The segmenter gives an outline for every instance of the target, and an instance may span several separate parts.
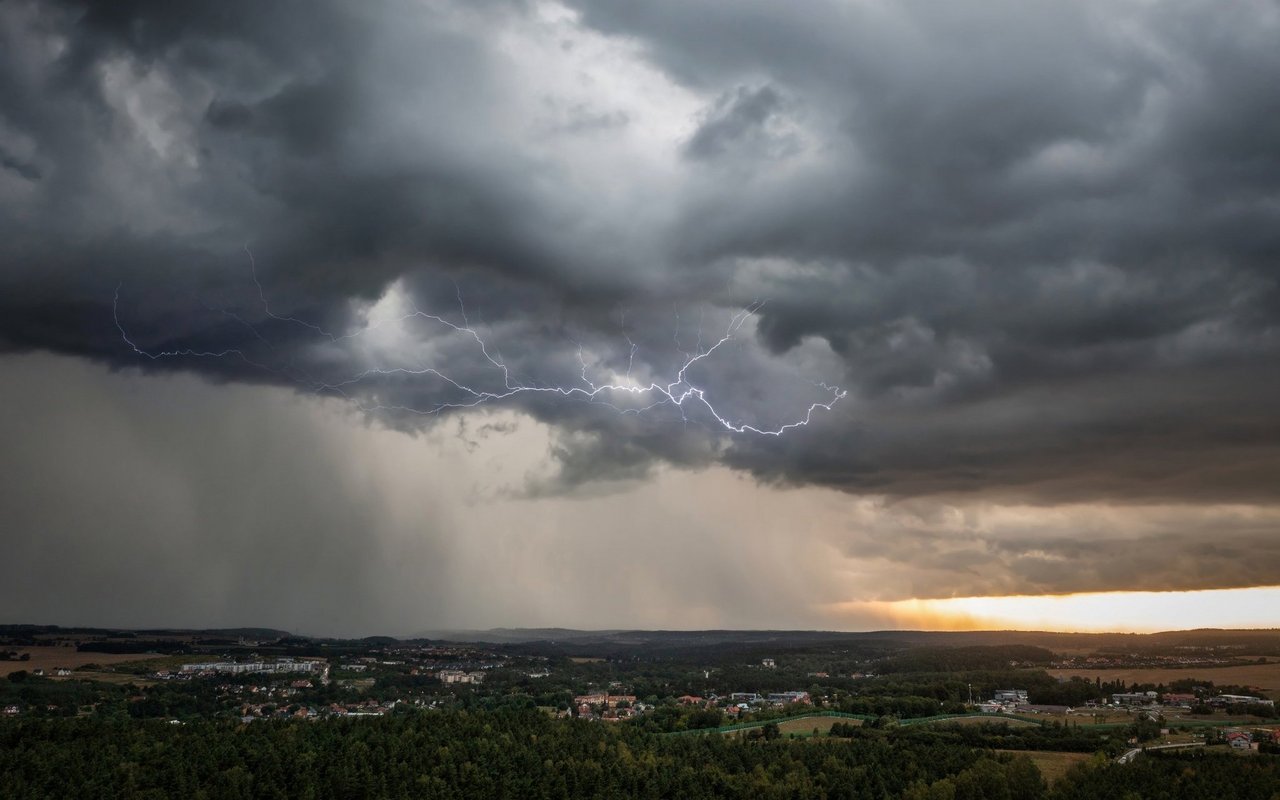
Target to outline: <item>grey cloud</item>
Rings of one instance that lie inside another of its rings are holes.
[[[1275,538],[1276,510],[1229,505],[1188,511],[1165,505],[1100,506],[1068,505],[1038,515],[960,498],[947,501],[918,501],[878,508],[878,513],[847,525],[840,546],[849,557],[880,563],[886,575],[900,574],[899,593],[914,597],[1063,594],[1080,592],[1189,590],[1273,585],[1280,570],[1280,545]]]
[[[1276,583],[1275,505],[1084,504],[1047,507],[1003,505],[986,497],[858,498],[816,488],[776,490],[724,469],[688,471],[659,468],[638,480],[624,440],[573,442],[519,414],[472,412],[411,436],[366,424],[344,404],[268,386],[216,385],[189,375],[136,375],[46,353],[0,357],[4,480],[0,482],[0,524],[7,558],[0,562],[0,609],[6,620],[109,625],[262,625],[326,634],[407,633],[425,628],[556,624],[664,628],[884,626],[884,617],[831,616],[824,607],[853,601],[1021,592],[1193,588]],[[605,481],[606,492],[554,485],[553,452],[574,443],[620,466],[610,474],[575,477]],[[768,575],[770,592],[759,591],[760,575]],[[529,481],[555,491],[530,492]]]
[[[188,369],[221,381],[274,383],[338,397],[334,385],[385,423],[412,432],[438,419],[413,412],[459,397],[448,382],[403,371],[426,364],[491,389],[499,377],[466,338],[417,318],[398,362],[265,313],[241,248],[250,245],[274,313],[340,332],[359,324],[362,311],[395,284],[420,308],[460,322],[454,285],[515,376],[532,386],[579,380],[578,345],[588,348],[592,372],[668,377],[695,340],[700,312],[709,336],[736,308],[767,298],[745,338],[697,371],[734,419],[782,421],[821,397],[818,380],[849,388],[848,399],[786,438],[722,436],[705,414],[625,415],[602,405],[525,395],[510,404],[555,427],[560,477],[531,488],[535,493],[651,476],[658,465],[729,465],[764,481],[906,496],[962,493],[1051,504],[1072,501],[1273,502],[1280,469],[1280,308],[1276,138],[1277,15],[1270,5],[1059,3],[938,7],[933,4],[627,2],[580,2],[561,30],[519,3],[438,4],[425,11],[390,5],[313,4],[305,12],[265,5],[9,3],[0,8],[0,144],[40,170],[40,181],[0,181],[0,348],[47,349],[150,370]],[[588,38],[615,59],[644,58],[621,91],[588,64],[540,62],[591,50],[561,45],[565,36]],[[117,283],[129,335],[147,351],[241,352],[229,358],[142,359],[118,336],[110,305]],[[672,123],[652,97],[690,111]],[[347,384],[371,366],[401,370]]]
[[[39,181],[43,176],[38,166],[27,162],[12,155],[0,148],[0,167],[10,170],[25,179],[32,182]]]
[[[717,99],[714,107],[685,146],[685,155],[695,160],[711,159],[738,145],[764,140],[765,145],[771,137],[767,125],[782,108],[782,98],[772,87],[764,86],[754,89],[741,86]],[[758,156],[763,153],[751,153]]]

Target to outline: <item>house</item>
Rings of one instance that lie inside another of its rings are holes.
[[[1183,706],[1187,707],[1196,702],[1197,698],[1195,694],[1187,693],[1166,693],[1161,696],[1161,700],[1165,705],[1176,706]]]
[[[702,697],[689,695],[685,695],[678,698],[677,702],[681,705],[691,706],[704,704],[704,700]]]
[[[32,670],[31,674],[38,677],[45,675],[45,670],[42,668],[36,668]]]
[[[601,719],[608,722],[616,722],[631,718],[635,716],[635,712],[629,708],[614,708],[603,712]]]
[[[999,689],[994,692],[993,698],[994,702],[1001,703],[1028,703],[1028,691],[1023,689]]]
[[[596,693],[578,696],[574,698],[574,704],[580,707],[585,706],[589,708],[593,706],[600,706],[606,709],[617,708],[622,704],[633,707],[636,703],[636,697],[631,695],[611,695],[607,693]]]
[[[763,668],[770,669],[776,669],[776,664],[774,658],[764,658],[761,663]]]
[[[1252,743],[1250,735],[1243,732],[1235,731],[1225,734],[1225,738],[1227,742],[1233,749],[1244,750],[1250,749]]]
[[[71,675],[73,671],[69,668],[63,667],[57,667],[54,671],[54,675],[58,677],[67,677]]]
[[[788,691],[790,692],[770,693],[768,696],[768,701],[773,704],[782,705],[796,703],[810,704],[811,700],[808,692],[802,691]]]
[[[16,705],[9,705],[3,708],[3,714],[7,716],[15,716],[21,713],[20,707]]]

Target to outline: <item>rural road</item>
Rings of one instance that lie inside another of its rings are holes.
[[[1176,743],[1134,748],[1127,751],[1116,759],[1116,763],[1122,764],[1129,763],[1145,750],[1178,749],[1192,747],[1201,747],[1206,744],[1203,742],[1191,742],[1187,743]]]

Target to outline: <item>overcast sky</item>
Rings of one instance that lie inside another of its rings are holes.
[[[0,408],[0,617],[7,621],[132,625],[270,625],[311,632],[400,634],[440,627],[879,627],[876,600],[1123,590],[1185,590],[1280,585],[1280,47],[1280,6],[1273,2],[795,2],[684,0],[61,3],[0,1]],[[639,390],[656,382],[687,402]]]

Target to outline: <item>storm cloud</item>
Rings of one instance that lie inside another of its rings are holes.
[[[0,3],[0,348],[13,365],[35,352],[86,359],[116,370],[195,374],[217,391],[285,390],[350,408],[407,438],[490,419],[438,407],[468,400],[457,383],[483,391],[628,380],[669,384],[687,359],[720,338],[740,310],[764,301],[731,341],[689,375],[733,423],[777,428],[842,387],[849,395],[781,438],[730,433],[703,410],[614,398],[623,409],[529,391],[492,407],[545,430],[548,464],[511,489],[532,501],[605,495],[680,470],[728,469],[778,489],[829,490],[897,515],[899,507],[1130,508],[1171,551],[1166,565],[1148,574],[1149,588],[1280,583],[1273,515],[1280,478],[1280,66],[1280,8],[1273,3],[988,2],[960,7],[917,2],[656,0],[312,3]],[[896,593],[1114,589],[1141,547],[1101,537],[1084,553],[1070,524],[990,541],[964,529],[894,527],[921,559],[972,546],[1002,566],[990,581],[955,580],[940,589],[905,578]],[[831,547],[907,561],[892,536],[850,534]],[[1246,507],[1263,520],[1209,551],[1198,537]],[[1264,554],[1234,574],[1231,568],[1248,549]],[[1051,564],[1081,563],[1064,579]],[[1179,522],[1167,508],[1195,508]]]

